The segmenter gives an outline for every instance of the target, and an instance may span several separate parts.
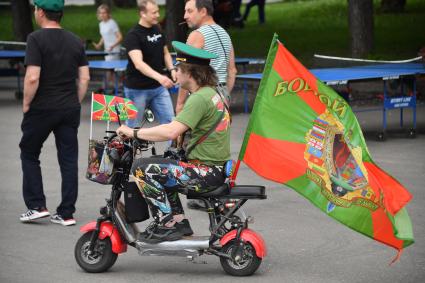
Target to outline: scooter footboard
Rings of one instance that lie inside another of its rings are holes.
[[[244,229],[241,233],[241,239],[246,242],[249,242],[254,248],[256,252],[256,255],[260,258],[264,258],[266,255],[266,247],[265,242],[261,236],[259,234],[252,230],[247,228],[248,229]],[[223,236],[220,240],[221,247],[222,246],[223,246],[229,242],[230,241],[236,238],[237,230],[232,230]]]
[[[102,240],[108,237],[110,238],[112,246],[112,250],[113,252],[118,254],[123,253],[127,251],[127,245],[122,239],[118,231],[113,225],[111,222],[102,222],[101,224],[98,238]],[[96,221],[94,221],[83,225],[80,229],[80,231],[84,233],[96,230]]]

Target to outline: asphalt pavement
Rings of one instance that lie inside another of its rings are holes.
[[[141,257],[131,246],[125,254],[119,255],[117,262],[109,271],[101,274],[89,274],[81,271],[74,258],[74,245],[80,236],[79,227],[97,217],[100,209],[111,188],[87,181],[84,176],[87,163],[90,100],[86,99],[83,104],[82,120],[79,132],[79,195],[76,214],[77,226],[65,227],[51,223],[47,218],[32,224],[21,224],[18,216],[26,210],[22,196],[22,178],[18,144],[21,137],[20,125],[22,117],[21,103],[15,100],[13,92],[0,82],[0,197],[0,283],[72,282],[210,282],[414,282],[425,282],[425,153],[425,106],[418,107],[418,136],[414,139],[406,138],[406,130],[399,130],[398,111],[389,111],[389,134],[387,142],[378,142],[374,138],[381,125],[381,112],[358,113],[358,119],[365,132],[367,143],[372,156],[377,164],[405,185],[414,197],[407,207],[413,223],[416,243],[405,249],[399,261],[389,267],[390,262],[396,254],[395,250],[351,230],[327,216],[294,191],[279,184],[266,181],[245,167],[239,171],[238,184],[264,184],[267,188],[268,200],[249,200],[245,208],[245,213],[254,217],[254,223],[250,226],[264,237],[268,249],[268,253],[259,269],[253,276],[246,278],[237,278],[226,275],[220,266],[219,259],[214,256],[202,256],[194,263],[178,257]],[[42,149],[41,162],[44,185],[48,208],[53,213],[60,200],[60,176],[53,136],[50,136]],[[234,114],[232,128],[232,157],[237,157],[249,116],[245,114]],[[208,219],[203,212],[186,210],[196,234],[208,234]],[[97,121],[95,135],[101,137],[105,124]],[[411,124],[411,111],[405,111],[405,124]]]

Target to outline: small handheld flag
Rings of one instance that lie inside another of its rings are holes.
[[[101,120],[114,122],[118,122],[118,116],[115,110],[115,106],[117,103],[120,107],[120,113],[119,119],[122,121],[136,118],[138,110],[132,101],[128,99],[120,97],[93,93],[92,96],[92,105],[91,120]]]
[[[138,111],[136,107],[133,102],[129,99],[113,96],[92,93],[91,113],[90,126],[90,139],[92,139],[93,129],[93,120],[98,120],[107,121],[107,129],[109,129],[109,122],[118,122],[120,126],[122,121],[136,118]]]

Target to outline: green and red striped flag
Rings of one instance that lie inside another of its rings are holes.
[[[137,117],[137,108],[131,100],[121,97],[92,93],[92,109],[91,120],[100,120],[116,122],[118,121],[118,117],[115,109],[115,105],[117,105],[120,112],[120,120],[125,121],[123,120],[133,119]]]
[[[314,77],[278,40],[276,34],[271,45],[262,78],[241,149],[239,160],[244,162],[259,175],[290,187],[305,197],[326,214],[358,232],[397,249],[400,253],[402,249],[414,243],[411,221],[405,208],[412,196],[400,183],[377,166],[373,161],[368,150],[359,124],[349,105],[333,90]]]

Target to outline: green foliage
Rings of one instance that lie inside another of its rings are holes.
[[[229,29],[235,48],[236,57],[265,57],[274,32],[279,34],[280,39],[292,53],[307,65],[312,65],[314,53],[338,56],[350,56],[349,45],[348,15],[347,0],[313,0],[287,1],[276,3],[266,3],[266,23],[259,26],[257,7],[252,8],[244,29],[233,28]],[[379,9],[380,1],[374,0],[375,10],[375,49],[369,58],[394,59],[401,59],[415,57],[419,48],[425,45],[425,34],[421,28],[425,26],[425,0],[411,0],[407,1],[405,12],[398,14],[380,14]],[[95,8],[91,6],[71,6],[65,8],[65,16],[62,23],[63,27],[72,31],[85,39],[99,40],[98,25]],[[113,17],[118,23],[124,35],[139,19],[136,8],[113,8]],[[11,12],[3,8],[0,12],[0,40],[13,40]],[[165,11],[161,6],[161,16]],[[243,6],[241,12],[245,11]]]

